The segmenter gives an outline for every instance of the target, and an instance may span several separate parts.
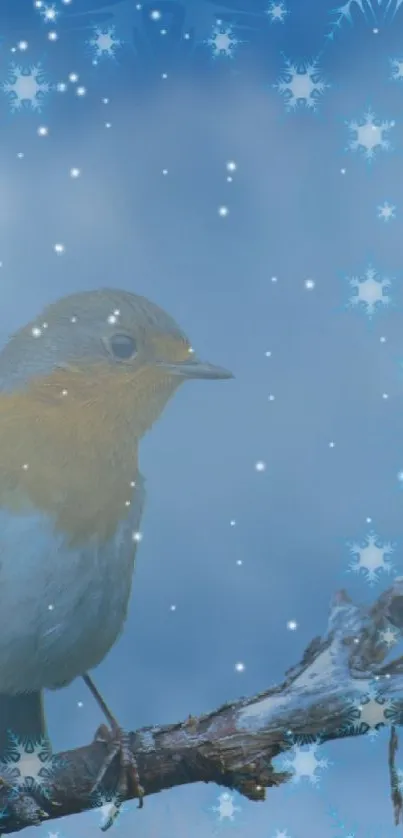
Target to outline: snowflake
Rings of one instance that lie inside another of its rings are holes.
[[[384,137],[386,133],[395,126],[395,121],[382,121],[376,118],[371,110],[364,114],[363,119],[350,121],[346,124],[351,135],[356,135],[351,138],[347,149],[352,151],[361,150],[365,157],[369,162],[373,159],[376,149],[390,150],[390,141]]]
[[[232,57],[235,49],[240,42],[237,38],[233,36],[233,30],[231,26],[225,26],[221,20],[217,20],[210,38],[205,42],[211,47],[214,58],[221,56]]]
[[[296,745],[292,748],[292,757],[287,757],[283,759],[283,768],[290,769],[294,772],[292,779],[292,783],[298,783],[303,776],[308,779],[315,787],[319,782],[319,778],[316,772],[320,770],[328,767],[329,763],[327,759],[318,759],[316,753],[318,746],[317,742],[304,747]]]
[[[382,570],[390,574],[392,566],[388,557],[394,550],[392,543],[382,543],[375,533],[371,533],[366,536],[366,541],[360,544],[354,543],[349,545],[350,553],[355,557],[349,566],[351,571],[358,573],[362,570],[364,572],[366,580],[371,584],[379,580],[379,572]]]
[[[386,201],[381,205],[377,206],[378,213],[378,217],[386,222],[392,219],[396,218],[395,212],[396,208],[395,206],[390,204]]]
[[[353,703],[350,716],[354,718],[350,725],[350,733],[359,734],[367,734],[370,739],[376,738],[380,728],[395,723],[400,723],[398,707],[392,700],[386,699],[381,696],[372,688],[368,693],[362,696]]]
[[[10,100],[10,106],[13,111],[20,110],[24,104],[29,107],[34,111],[40,111],[42,106],[44,96],[49,92],[50,88],[49,84],[45,80],[44,74],[40,65],[33,66],[29,68],[23,68],[14,64],[10,68],[9,77],[8,81],[2,84],[2,88]]]
[[[110,57],[114,56],[116,50],[122,43],[119,39],[115,37],[115,27],[103,28],[97,27],[94,31],[94,36],[86,43],[91,47],[96,59],[103,57]]]
[[[46,23],[54,23],[58,16],[58,12],[54,5],[50,5],[40,4],[42,5],[35,7],[39,9],[41,15]]]
[[[355,277],[349,278],[349,285],[358,292],[349,298],[349,307],[364,304],[367,316],[371,319],[377,307],[381,305],[385,306],[390,303],[390,297],[383,291],[391,286],[391,281],[387,277],[378,278],[375,270],[370,265],[365,272],[364,277]]]
[[[387,628],[379,632],[379,638],[381,642],[385,643],[388,648],[390,648],[398,642],[399,634],[400,633],[388,626]]]
[[[331,30],[327,37],[333,40],[335,30],[341,27],[342,23],[346,20],[351,24],[353,23],[352,14],[353,7],[357,11],[361,12],[362,16],[373,24],[379,23],[380,19],[384,20],[389,16],[393,19],[403,4],[403,0],[347,0],[344,4],[334,9],[331,13],[335,18],[333,22]]]
[[[228,792],[223,792],[218,796],[219,805],[215,807],[211,807],[211,810],[218,813],[219,817],[219,821],[226,819],[234,822],[234,815],[237,811],[241,811],[241,808],[233,803],[234,796]]]
[[[270,23],[275,23],[277,22],[284,23],[285,19],[289,13],[289,11],[285,5],[281,0],[277,0],[277,2],[272,2],[266,11],[266,13],[269,17]]]
[[[316,110],[319,97],[323,94],[325,88],[330,87],[321,78],[321,72],[318,68],[316,62],[306,63],[299,65],[294,64],[286,59],[286,65],[280,81],[273,86],[280,94],[284,96],[286,109],[289,110],[294,110],[298,104],[304,105],[309,109]]]
[[[399,58],[399,59],[395,58],[390,60],[392,70],[391,75],[391,79],[394,80],[401,81],[403,78],[403,59]]]
[[[39,788],[42,794],[48,795],[46,787],[47,783],[51,785],[53,775],[56,769],[60,767],[60,759],[52,756],[49,742],[45,737],[37,741],[27,739],[21,740],[9,730],[8,734],[10,743],[4,757],[4,761],[0,761],[0,775],[15,788],[31,791]]]

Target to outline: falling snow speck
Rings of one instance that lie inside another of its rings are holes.
[[[61,243],[56,243],[54,246],[54,251],[58,254],[64,253],[65,251],[65,246]]]
[[[258,472],[264,472],[266,469],[266,463],[263,461],[257,461],[255,465],[255,470]]]
[[[298,623],[294,620],[289,620],[287,623],[287,629],[291,631],[295,631],[298,627]]]
[[[237,662],[235,665],[235,671],[240,672],[244,672],[245,668],[245,664],[242,662]]]
[[[307,279],[306,281],[305,279],[304,285],[307,290],[312,290],[315,286],[315,281],[311,279]]]
[[[233,172],[236,170],[237,166],[237,165],[234,160],[233,162],[232,160],[227,162],[226,167],[228,171]]]
[[[49,132],[49,130],[47,126],[39,126],[37,130],[38,135],[41,136],[47,136]]]
[[[226,206],[220,206],[218,210],[218,215],[219,213],[220,217],[225,217],[228,215],[229,211],[228,207]]]
[[[76,179],[80,176],[81,172],[82,171],[78,168],[74,167],[70,169],[70,174],[71,178]]]

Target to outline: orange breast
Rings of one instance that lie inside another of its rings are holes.
[[[47,378],[33,380],[26,390],[0,396],[0,505],[22,514],[33,507],[47,512],[54,518],[56,527],[65,532],[73,544],[95,536],[103,541],[112,535],[118,523],[129,514],[138,465],[138,445],[135,416],[143,408],[127,371],[115,373],[100,366],[87,375],[80,371],[57,371]]]

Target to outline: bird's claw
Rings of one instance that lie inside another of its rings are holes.
[[[104,760],[91,791],[93,793],[99,791],[108,770],[115,758],[119,757],[119,773],[114,802],[111,807],[111,812],[108,816],[105,824],[101,827],[102,831],[108,830],[118,816],[121,804],[128,794],[134,793],[139,800],[139,808],[143,807],[144,790],[140,783],[137,763],[130,747],[129,735],[118,726],[109,729],[106,725],[101,725],[98,729],[94,740],[106,743],[109,751]]]
[[[9,816],[14,818],[25,825],[25,827],[39,825],[44,820],[50,816],[29,792],[14,785],[3,777],[0,777],[0,787],[6,791],[7,797],[7,804],[6,811]]]

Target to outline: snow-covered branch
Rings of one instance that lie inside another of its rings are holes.
[[[396,823],[402,810],[394,759],[397,743],[394,726],[403,723],[403,658],[384,664],[393,642],[399,638],[403,629],[403,581],[401,577],[368,608],[355,606],[344,591],[338,592],[331,603],[327,634],[312,641],[306,650],[300,663],[287,671],[283,683],[257,695],[228,703],[206,715],[189,718],[177,724],[142,729],[130,734],[130,746],[136,756],[141,780],[146,796],[175,786],[198,782],[212,782],[239,792],[252,800],[264,800],[266,789],[291,780],[292,773],[275,769],[271,761],[303,740],[319,743],[333,739],[376,731],[382,725],[392,725],[389,763]],[[100,798],[92,795],[91,790],[107,753],[107,745],[97,737],[91,744],[56,756],[44,797],[41,787],[28,789],[52,819],[80,812],[101,804]],[[8,788],[0,786],[1,833],[9,833],[23,829],[27,824],[25,816],[27,801],[12,799]],[[112,762],[105,778],[103,800],[113,798],[118,779],[118,764]]]

